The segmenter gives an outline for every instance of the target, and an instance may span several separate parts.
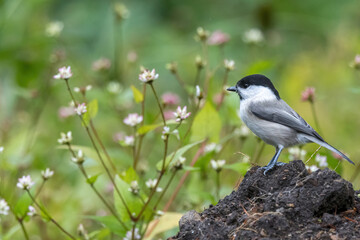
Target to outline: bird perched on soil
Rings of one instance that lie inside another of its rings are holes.
[[[347,156],[326,142],[308,123],[285,102],[281,99],[279,94],[270,80],[266,76],[259,74],[253,74],[245,77],[238,81],[236,85],[227,89],[229,91],[236,92],[240,98],[240,117],[250,130],[266,143],[273,146],[277,149],[275,154],[267,166],[261,168],[265,174],[276,165],[283,165],[284,163],[277,161],[283,149],[291,146],[313,142],[318,144],[338,154],[351,163],[354,164]]]

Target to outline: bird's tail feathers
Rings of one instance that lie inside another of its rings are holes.
[[[353,161],[351,160],[344,154],[335,148],[324,141],[319,140],[314,137],[306,135],[303,136],[312,142],[316,143],[321,146],[326,148],[333,152],[337,153],[338,154],[352,164],[355,165]]]

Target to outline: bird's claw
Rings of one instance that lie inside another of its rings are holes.
[[[276,166],[282,166],[286,164],[286,163],[281,162],[277,162],[274,164],[269,165],[259,168],[262,170],[264,170],[264,174],[265,176],[267,172],[271,170]]]

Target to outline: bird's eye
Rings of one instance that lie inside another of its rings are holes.
[[[243,86],[245,89],[249,87],[249,84],[245,83]]]

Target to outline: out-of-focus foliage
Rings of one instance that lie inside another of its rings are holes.
[[[41,170],[48,168],[55,170],[54,176],[45,183],[38,200],[64,228],[75,234],[80,222],[94,239],[111,239],[110,231],[117,236],[113,239],[123,239],[125,232],[114,219],[89,187],[89,183],[94,183],[105,197],[111,200],[119,213],[125,210],[117,197],[113,198],[113,186],[106,176],[81,122],[76,117],[69,104],[71,100],[63,80],[53,79],[59,67],[72,66],[73,77],[68,81],[72,88],[92,85],[92,89],[86,92],[86,100],[79,91],[74,93],[77,99],[89,102],[85,120],[85,126],[92,120],[117,169],[116,182],[131,203],[130,207],[135,213],[142,204],[138,197],[134,202],[128,189],[132,180],[138,179],[141,188],[146,189],[145,180],[155,178],[162,165],[158,163],[163,157],[164,142],[161,138],[162,125],[156,100],[149,87],[146,91],[144,125],[135,131],[140,135],[145,134],[136,174],[129,170],[133,165],[132,149],[119,144],[119,140],[135,132],[122,121],[130,113],[140,113],[143,100],[143,84],[137,79],[141,66],[151,69],[155,68],[160,77],[153,84],[159,96],[167,92],[177,93],[180,103],[163,107],[165,112],[175,112],[177,106],[188,106],[192,114],[179,128],[180,135],[188,138],[178,141],[173,134],[169,141],[168,163],[180,141],[187,159],[184,168],[191,171],[168,211],[160,220],[159,228],[153,231],[161,237],[167,237],[175,233],[174,221],[165,221],[166,218],[178,219],[180,213],[193,209],[200,210],[216,201],[216,173],[210,166],[211,159],[225,159],[226,163],[219,175],[221,180],[220,197],[230,193],[251,164],[266,165],[274,153],[274,148],[264,145],[253,135],[242,132],[240,119],[237,114],[240,99],[234,94],[225,94],[221,107],[217,108],[222,91],[226,71],[223,65],[224,59],[234,59],[236,69],[228,72],[227,85],[233,85],[246,74],[261,73],[271,78],[283,98],[315,128],[311,104],[301,101],[301,93],[308,85],[316,88],[314,105],[324,140],[347,153],[357,166],[338,161],[329,151],[321,149],[319,153],[327,156],[328,165],[359,188],[359,142],[357,134],[360,130],[360,113],[357,109],[360,98],[360,70],[354,67],[354,58],[360,51],[360,30],[358,24],[360,20],[360,2],[355,0],[345,1],[328,0],[280,1],[257,0],[253,1],[176,0],[138,1],[84,1],[0,0],[0,144],[4,149],[0,154],[0,199],[4,198],[19,214],[32,202],[25,193],[16,187],[17,179],[24,175],[31,175],[37,188],[41,185]],[[86,182],[65,147],[58,144],[59,132],[73,132],[74,150],[82,149],[87,157],[84,165],[89,175],[96,176]],[[26,217],[24,223],[29,235],[45,239],[56,239],[64,237],[52,224],[46,223],[39,217],[34,218]],[[225,45],[204,47],[195,40],[196,30],[200,26],[211,32],[219,29],[231,37]],[[0,236],[4,239],[23,239],[23,232],[13,215],[0,215]],[[185,171],[181,170],[175,177],[159,206],[161,210],[169,200]],[[194,98],[196,82],[208,93],[200,102],[198,112]],[[198,54],[207,61],[197,81],[195,59]],[[318,146],[310,144],[303,147],[307,154],[301,159],[306,162]],[[176,72],[182,81],[177,81],[175,75],[164,66],[171,62],[176,62]],[[190,163],[200,148],[205,149],[193,167]],[[260,40],[249,33],[257,28],[264,37]],[[289,153],[284,152],[279,161],[289,162]],[[166,173],[161,187],[165,186],[172,174]],[[319,165],[314,156],[306,165]],[[177,123],[173,121],[168,123],[172,131]],[[205,74],[213,71],[207,82]],[[187,128],[191,123],[193,128],[187,134]],[[146,212],[143,217],[149,217],[152,212]]]

